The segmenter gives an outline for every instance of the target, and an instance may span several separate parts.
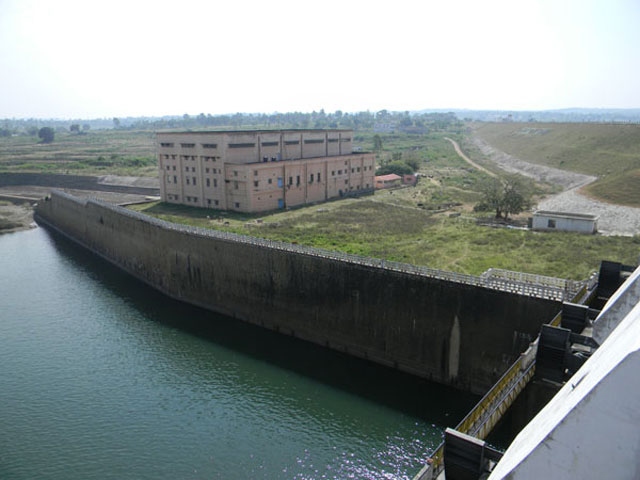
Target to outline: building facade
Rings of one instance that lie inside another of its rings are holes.
[[[533,213],[532,226],[533,230],[560,231],[569,231],[592,234],[597,232],[597,223],[598,217],[594,215],[574,213],[546,211],[537,211]]]
[[[178,132],[158,132],[156,140],[162,201],[193,206],[245,212],[259,212],[318,202],[333,198],[370,192],[374,189],[375,155],[371,153],[353,152],[353,132],[349,130],[262,130],[258,131]]]

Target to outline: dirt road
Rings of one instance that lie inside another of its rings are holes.
[[[460,148],[457,142],[452,139],[448,137],[443,137],[447,140],[452,144],[456,152],[462,159],[473,167],[487,174],[492,177],[497,178],[497,175],[480,165],[476,163],[464,154]]]
[[[564,191],[546,198],[539,202],[537,209],[589,214],[598,215],[598,230],[605,235],[633,235],[640,234],[640,208],[636,208],[611,204],[595,200],[581,194],[579,189],[596,180],[596,177],[530,163],[512,156],[493,147],[474,135],[473,140],[476,146],[490,159],[506,172],[518,173],[536,180],[561,186]]]

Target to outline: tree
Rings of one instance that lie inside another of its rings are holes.
[[[413,171],[414,172],[415,172],[419,169],[421,161],[415,152],[409,152],[404,155],[404,163],[405,163],[410,166]]]
[[[82,125],[82,130],[85,132],[89,131],[91,127],[90,124],[85,123],[85,124]]]
[[[503,186],[503,204],[504,218],[507,219],[510,214],[518,214],[530,207],[531,195],[520,180],[515,177],[510,177],[505,182]]]
[[[120,120],[118,118],[114,117],[113,120],[114,128],[116,128],[116,129],[120,127]]]
[[[38,132],[38,136],[41,140],[41,143],[52,143],[54,140],[55,133],[52,127],[42,127]]]
[[[70,131],[73,132],[79,133],[80,131],[80,125],[78,124],[72,124],[70,127]]]
[[[383,144],[381,136],[379,134],[375,134],[373,138],[374,147],[374,151],[376,152],[380,152],[383,148]]]
[[[385,175],[390,174],[403,175],[407,174],[408,175],[412,174],[413,172],[410,166],[403,162],[399,161],[393,161],[381,167],[376,171],[376,175]]]
[[[501,218],[508,219],[509,215],[517,214],[530,207],[531,194],[523,183],[516,177],[509,177],[502,181],[493,178],[482,187],[482,200],[475,207],[476,211],[488,210],[495,211],[495,218]]]

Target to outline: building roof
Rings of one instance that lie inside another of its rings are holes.
[[[375,176],[375,180],[378,181],[380,180],[385,181],[399,180],[402,178],[401,177],[395,174],[387,174],[389,175]]]
[[[565,212],[545,211],[537,211],[532,214],[535,216],[543,216],[547,217],[560,218],[582,220],[597,220],[598,216],[590,214],[574,213]]]
[[[352,132],[354,129],[297,129],[268,129],[256,130],[252,129],[228,130],[185,130],[187,131],[173,130],[158,131],[155,133],[159,135],[168,134],[246,134],[269,133],[301,133],[305,132],[314,133],[337,132]]]

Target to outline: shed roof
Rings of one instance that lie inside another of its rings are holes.
[[[549,211],[537,211],[532,214],[535,216],[541,216],[555,218],[560,218],[580,220],[588,220],[592,221],[598,219],[598,216],[590,214],[576,213],[565,212]]]
[[[399,180],[402,178],[401,177],[395,174],[387,174],[389,175],[376,176],[375,179],[376,181],[380,180],[385,181]]]

